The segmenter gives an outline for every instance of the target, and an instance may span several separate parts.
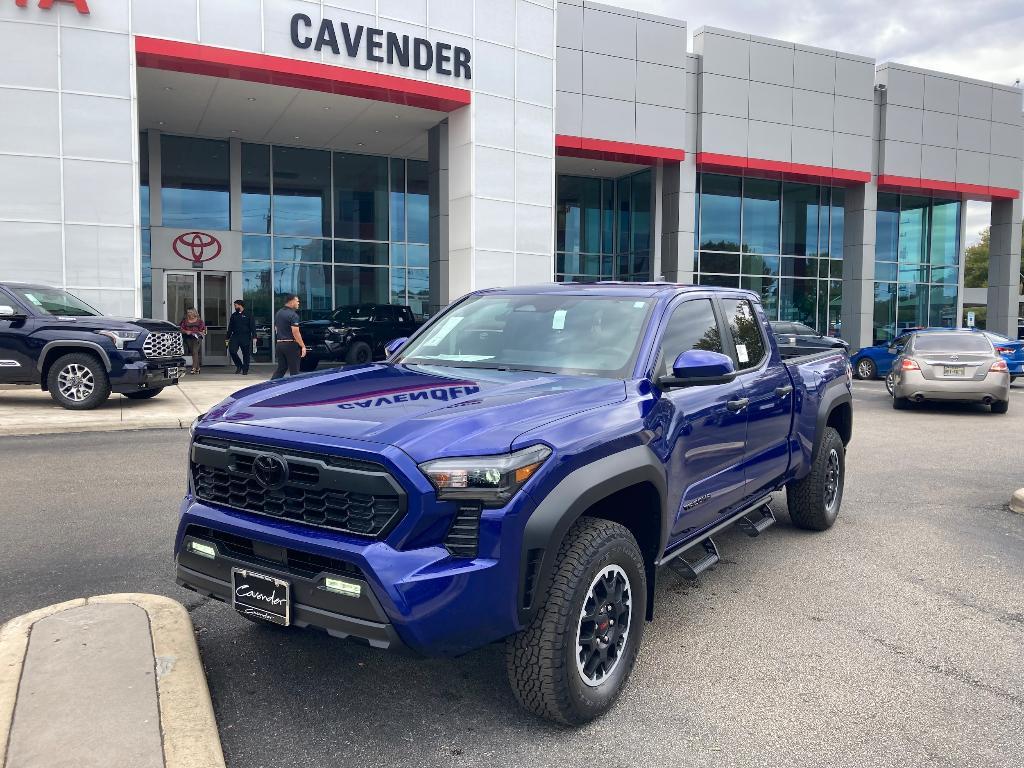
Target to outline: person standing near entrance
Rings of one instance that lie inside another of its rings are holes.
[[[253,317],[245,312],[244,300],[239,299],[234,302],[234,311],[229,320],[227,330],[229,354],[236,367],[236,374],[248,375],[252,352],[252,345],[255,334],[255,325]],[[238,356],[241,351],[241,358]]]
[[[282,308],[278,310],[275,316],[275,327],[277,362],[277,367],[271,379],[280,379],[287,373],[292,376],[298,375],[300,368],[300,359],[306,356],[307,350],[301,335],[299,327],[300,318],[297,311],[299,307],[300,301],[297,295],[292,294],[287,297]]]
[[[191,374],[200,374],[202,360],[202,348],[207,329],[205,324],[195,308],[188,308],[185,317],[181,322],[179,326],[182,333],[192,360]]]

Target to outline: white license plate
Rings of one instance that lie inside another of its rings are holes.
[[[965,366],[944,366],[944,376],[965,376]]]
[[[166,374],[167,378],[172,379],[176,379],[180,377],[180,369],[177,367],[170,367],[166,369]]]

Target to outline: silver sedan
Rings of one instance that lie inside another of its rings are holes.
[[[893,364],[893,409],[906,409],[911,402],[933,400],[978,402],[991,406],[992,413],[1006,413],[1009,405],[1010,376],[1006,362],[995,350],[992,344],[984,334],[967,331],[950,330],[912,333],[903,351]]]

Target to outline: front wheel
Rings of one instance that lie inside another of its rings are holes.
[[[869,358],[862,358],[857,363],[855,367],[856,373],[858,378],[867,380],[874,379],[877,374],[877,365]]]
[[[53,400],[64,408],[72,410],[85,410],[94,409],[106,401],[110,393],[110,383],[105,368],[98,358],[88,353],[71,353],[58,358],[50,368],[47,377],[47,388]]]
[[[787,502],[791,520],[799,528],[821,531],[830,528],[836,520],[841,504],[845,481],[845,447],[837,430],[831,427],[826,427],[815,459],[809,474],[801,480],[787,484]]]
[[[373,355],[371,347],[366,342],[355,342],[349,349],[346,356],[346,364],[366,364],[372,362]]]
[[[585,517],[576,522],[565,536],[557,556],[552,583],[546,599],[528,628],[507,640],[507,672],[515,696],[526,709],[542,717],[568,725],[582,724],[601,715],[614,704],[634,665],[646,617],[647,590],[645,565],[638,546],[629,530],[615,522]]]

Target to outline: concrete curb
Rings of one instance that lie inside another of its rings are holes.
[[[126,593],[76,599],[44,608],[15,618],[0,627],[0,766],[5,764],[16,700],[32,627],[36,622],[60,612],[94,603],[133,604],[145,610],[149,618],[154,657],[164,762],[165,768],[224,768],[225,764],[209,691],[194,635],[191,619],[183,606],[170,598],[148,594]]]
[[[22,428],[16,427],[8,429],[0,429],[0,437],[24,437],[38,435],[63,434],[93,432],[135,431],[151,429],[188,429],[195,417],[187,421],[175,418],[131,423],[118,422],[78,423],[63,425],[47,425]]]
[[[1024,515],[1024,487],[1014,492],[1011,497],[1009,504],[1010,511],[1019,514]]]

